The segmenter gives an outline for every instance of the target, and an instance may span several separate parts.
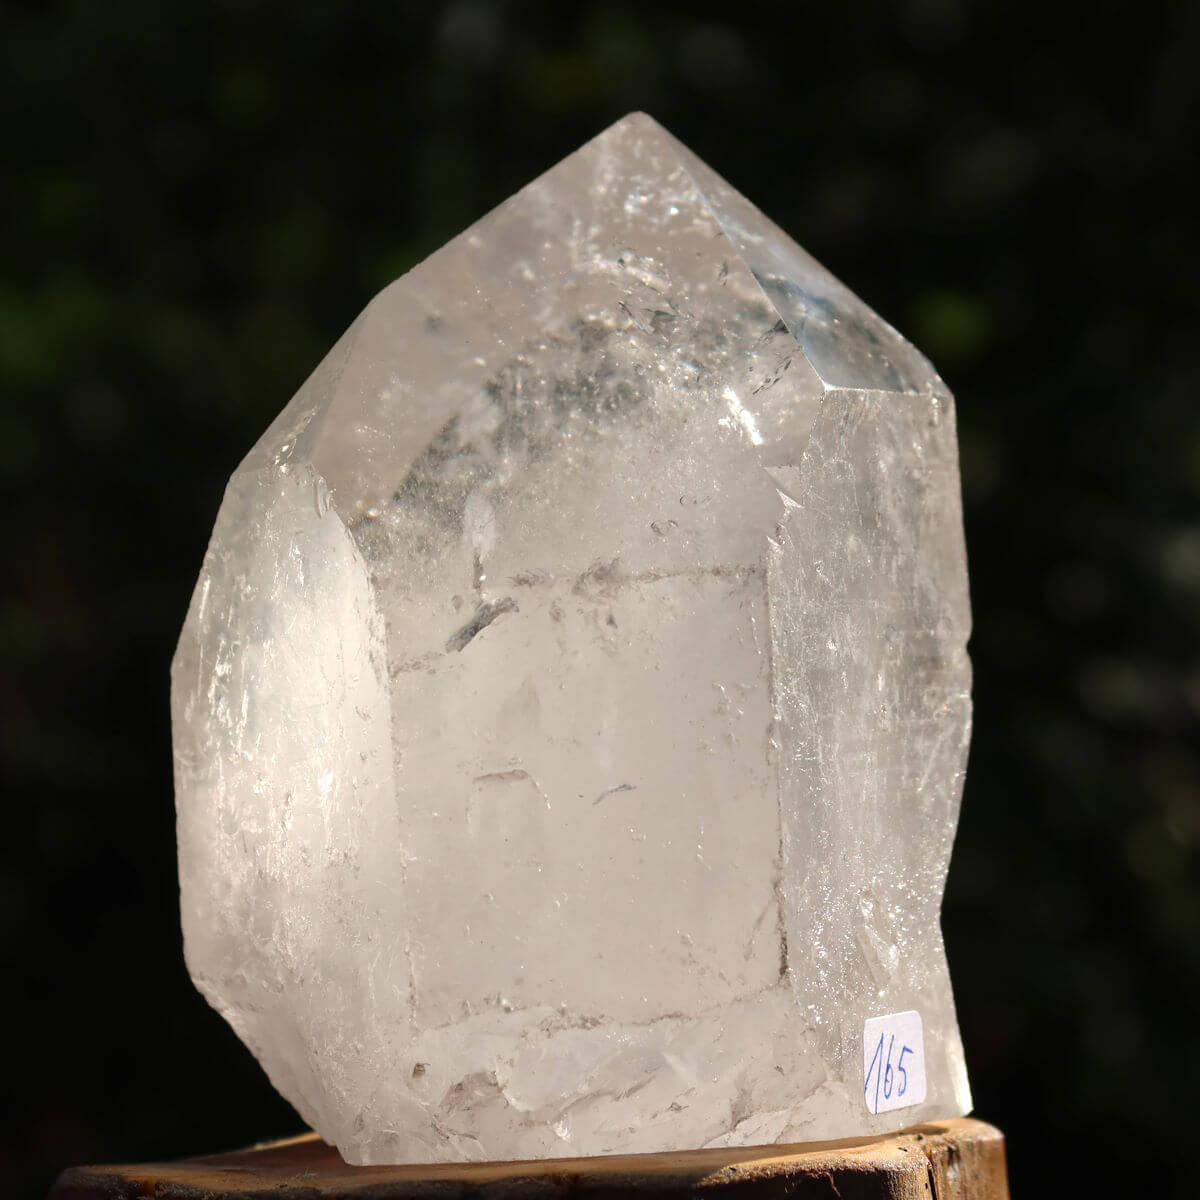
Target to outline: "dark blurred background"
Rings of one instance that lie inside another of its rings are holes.
[[[904,0],[889,4],[380,3],[78,2],[3,9],[3,266],[0,275],[0,721],[7,828],[0,845],[0,956],[9,997],[0,1129],[7,1195],[40,1194],[65,1164],[210,1151],[296,1130],[300,1122],[185,976],[178,929],[167,668],[226,476],[371,294],[627,110],[644,108],[684,139],[929,354],[957,393],[976,632],[977,726],[944,920],[978,1113],[1006,1130],[1016,1195],[1058,1194],[1055,1186],[1191,1196],[1182,1157],[1195,1137],[1200,1059],[1200,361],[1197,353],[1199,4]]]

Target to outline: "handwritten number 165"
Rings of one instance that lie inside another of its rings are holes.
[[[878,1113],[881,1090],[884,1101],[890,1100],[894,1091],[899,1098],[905,1095],[908,1083],[908,1075],[904,1065],[905,1057],[913,1052],[909,1046],[903,1044],[894,1066],[892,1061],[895,1050],[895,1034],[889,1036],[885,1031],[880,1037],[864,1081],[864,1096],[870,1095],[873,1075],[874,1079],[874,1098],[871,1107],[872,1112]],[[886,1059],[884,1055],[885,1039],[887,1043]]]

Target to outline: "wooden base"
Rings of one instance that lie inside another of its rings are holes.
[[[367,1167],[347,1167],[336,1151],[311,1134],[242,1151],[162,1163],[74,1168],[62,1173],[48,1200],[131,1200],[152,1195],[157,1200],[234,1200],[269,1196],[274,1200],[618,1200],[761,1200],[1006,1200],[1009,1196],[1002,1134],[995,1128],[970,1118],[926,1124],[889,1137],[802,1145],[528,1162]]]

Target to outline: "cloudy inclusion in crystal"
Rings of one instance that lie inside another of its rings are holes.
[[[969,740],[968,606],[952,399],[927,361],[750,204],[646,116],[628,117],[582,148],[373,299],[230,479],[175,659],[172,691],[182,910],[190,974],[303,1116],[352,1163],[572,1156],[853,1136],[966,1112],[970,1102],[938,920]],[[860,1037],[864,1019],[912,1008],[923,1016],[929,1089],[922,1105],[873,1117],[864,1107]]]

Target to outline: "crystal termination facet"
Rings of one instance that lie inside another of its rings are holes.
[[[571,1156],[858,1136],[967,1112],[971,1104],[938,921],[970,736],[968,602],[952,398],[928,361],[758,211],[648,117],[634,114],[601,134],[373,299],[230,479],[173,664],[172,696],[183,930],[190,974],[306,1120],[353,1163]],[[863,1100],[863,1021],[913,1009],[923,1020],[928,1096],[918,1107],[872,1115]]]

